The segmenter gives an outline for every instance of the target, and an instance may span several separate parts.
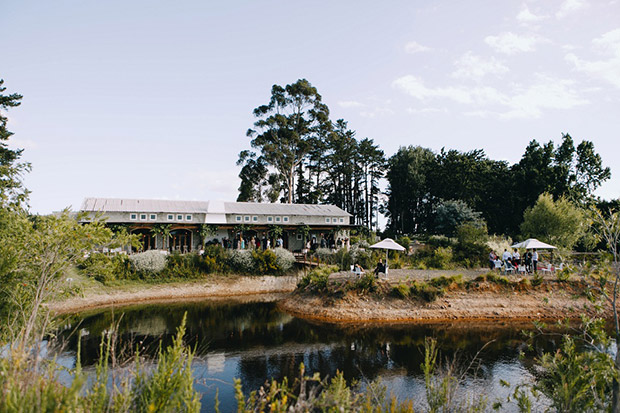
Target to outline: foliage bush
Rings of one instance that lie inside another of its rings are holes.
[[[375,277],[372,272],[365,272],[360,279],[355,282],[354,286],[354,290],[361,293],[371,293],[377,291],[377,282]]]
[[[254,269],[254,260],[252,256],[252,252],[249,250],[233,250],[230,255],[230,265],[233,270],[239,272],[248,274],[253,273]]]
[[[403,299],[409,297],[410,292],[410,288],[407,284],[401,283],[398,284],[392,288],[391,292],[390,292],[392,296]]]
[[[276,258],[276,264],[278,268],[278,271],[283,273],[287,272],[292,269],[296,261],[295,256],[289,251],[283,248],[276,248],[274,251]]]
[[[169,278],[174,278],[189,279],[201,277],[204,263],[200,256],[196,253],[186,254],[173,253],[166,257],[166,266],[162,275]]]
[[[265,250],[251,250],[251,256],[253,260],[253,267],[250,273],[263,275],[266,274],[273,274],[279,272],[276,254],[270,248]]]
[[[123,279],[130,278],[132,272],[130,262],[127,256],[123,254],[111,255],[107,255],[100,253],[91,253],[88,257],[78,262],[77,265],[83,274],[105,284],[107,284],[119,279]]]
[[[353,262],[350,252],[344,248],[337,250],[333,257],[333,262],[329,263],[337,265],[341,271],[349,271]]]
[[[440,296],[444,294],[445,290],[429,284],[428,283],[416,281],[411,284],[410,289],[410,296],[419,298],[427,302],[432,302],[436,300]]]
[[[135,254],[129,256],[129,260],[134,270],[139,273],[147,275],[152,275],[160,273],[166,266],[166,256],[156,249],[144,252]]]
[[[301,278],[297,285],[297,289],[304,290],[314,292],[323,292],[327,291],[328,281],[329,275],[339,271],[339,267],[331,265],[333,266],[326,266],[318,267],[309,272],[308,274]]]
[[[452,250],[449,246],[448,248],[439,247],[434,250],[432,256],[428,259],[427,263],[430,268],[442,269],[446,269],[450,268],[453,256]]]
[[[314,254],[320,261],[320,262],[328,264],[334,264],[335,254],[331,249],[327,248],[317,248],[314,253]]]

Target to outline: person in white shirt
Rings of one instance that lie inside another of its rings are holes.
[[[537,273],[537,269],[538,257],[539,259],[536,249],[534,249],[532,255],[532,262],[534,273]]]
[[[505,262],[511,260],[512,256],[512,254],[505,249],[503,254],[502,255],[502,260]]]
[[[520,258],[521,258],[519,253],[517,249],[514,249],[514,252],[512,256],[514,262],[516,266],[520,265],[521,263]]]

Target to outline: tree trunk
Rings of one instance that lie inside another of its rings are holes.
[[[613,379],[612,392],[612,407],[611,411],[614,413],[620,413],[620,383],[618,377]],[[620,348],[619,344],[620,337],[616,336],[616,347],[615,368],[617,373],[620,374]]]

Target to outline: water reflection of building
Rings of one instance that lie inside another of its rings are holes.
[[[205,235],[204,243],[227,240],[230,247],[239,246],[235,241],[243,237],[246,244],[252,238],[264,243],[268,240],[272,248],[276,244],[277,238],[281,238],[282,246],[292,251],[301,251],[308,242],[326,246],[344,245],[349,237],[350,214],[333,205],[255,203],[208,201],[185,201],[108,198],[85,198],[80,211],[87,214],[84,222],[98,215],[103,217],[109,225],[125,225],[130,232],[141,236],[144,249],[167,249],[171,251],[188,252],[199,248]],[[275,236],[280,230],[282,235]]]

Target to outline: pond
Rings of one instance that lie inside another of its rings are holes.
[[[123,354],[130,354],[137,345],[147,357],[156,355],[160,343],[169,344],[184,316],[187,312],[187,342],[197,350],[194,364],[197,390],[202,394],[202,411],[212,411],[217,389],[221,412],[235,411],[233,378],[241,378],[245,392],[258,389],[269,378],[298,377],[299,364],[303,362],[309,375],[318,371],[323,376],[333,376],[341,370],[348,381],[357,380],[362,386],[371,381],[380,380],[397,398],[414,400],[414,407],[424,402],[424,379],[420,366],[423,361],[425,336],[436,338],[441,349],[441,359],[467,366],[476,355],[477,373],[467,373],[460,393],[476,397],[480,394],[486,395],[491,403],[498,399],[505,401],[511,390],[499,384],[500,378],[514,385],[532,377],[534,356],[518,357],[525,347],[522,329],[532,327],[527,324],[512,326],[502,323],[486,324],[448,323],[433,325],[339,325],[311,322],[291,316],[279,310],[276,302],[206,301],[133,306],[79,314],[65,318],[57,337],[64,346],[59,361],[71,365],[76,362],[77,337],[81,337],[81,362],[84,367],[92,369],[97,358],[102,334],[117,323],[119,356],[122,362]],[[555,349],[559,338],[537,338],[534,344],[535,351]]]

